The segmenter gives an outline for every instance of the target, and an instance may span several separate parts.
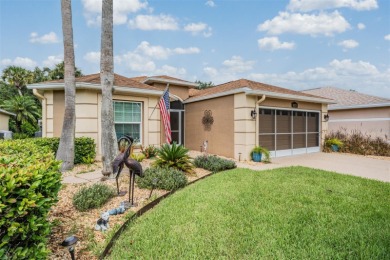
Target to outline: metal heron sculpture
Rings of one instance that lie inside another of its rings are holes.
[[[130,176],[129,185],[129,199],[127,207],[131,207],[136,206],[134,203],[134,190],[135,174],[143,178],[143,172],[141,164],[137,161],[131,158],[129,158],[131,153],[131,147],[134,140],[131,136],[126,135],[118,139],[118,145],[120,152],[117,156],[112,163],[113,169],[114,174],[115,174],[117,189],[118,196],[124,196],[127,192],[119,192],[119,185],[118,180],[123,169],[125,164],[128,169],[130,173],[129,178]]]

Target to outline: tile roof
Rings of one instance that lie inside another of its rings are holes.
[[[329,106],[329,108],[343,106],[371,105],[375,104],[386,103],[390,103],[390,99],[374,96],[369,95],[361,93],[351,90],[346,90],[334,87],[322,87],[320,88],[311,89],[302,91],[304,93],[311,94],[319,96],[326,98],[331,98],[335,100],[338,104],[333,104]]]
[[[160,90],[154,87],[143,83],[134,79],[125,77],[117,74],[114,74],[114,86],[123,87],[129,87],[143,89],[158,90]],[[101,84],[100,77],[100,73],[96,73],[96,74],[87,75],[79,77],[76,78],[76,83],[80,83]],[[61,80],[56,80],[48,81],[40,83],[40,84],[53,83],[64,83],[64,79],[59,79]]]
[[[274,86],[250,80],[244,79],[240,79],[238,80],[232,81],[209,88],[201,90],[191,92],[189,93],[193,95],[187,100],[190,101],[196,99],[200,97],[206,97],[212,95],[246,87],[255,90],[267,92],[272,92],[282,94],[286,94],[291,95],[308,97],[317,98],[321,98],[321,97],[288,89]]]
[[[159,75],[155,76],[141,76],[129,78],[140,82],[144,82],[146,80],[150,78],[158,78],[167,80],[178,81],[185,83],[194,83],[192,82],[177,78],[165,75]]]

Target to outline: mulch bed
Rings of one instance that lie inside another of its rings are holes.
[[[49,214],[49,219],[54,225],[49,240],[48,248],[52,251],[48,259],[70,259],[69,252],[59,244],[69,235],[75,235],[79,240],[75,248],[76,256],[77,259],[98,259],[97,251],[101,252],[113,231],[118,229],[126,220],[130,213],[129,211],[135,212],[151,201],[149,198],[150,194],[150,190],[144,189],[139,189],[135,184],[134,199],[138,205],[127,210],[124,214],[118,215],[111,215],[109,219],[109,230],[105,232],[95,231],[95,226],[96,222],[100,217],[101,213],[111,209],[119,207],[121,201],[128,201],[128,194],[122,197],[118,196],[111,199],[101,208],[89,210],[85,212],[78,211],[73,205],[72,200],[73,196],[81,187],[93,185],[93,183],[85,184],[64,184],[58,195],[59,199],[58,203],[53,207]],[[98,163],[91,166],[81,165],[76,167],[70,172],[65,173],[64,176],[71,175],[100,169],[102,164]],[[124,169],[119,180],[119,185],[121,190],[128,190],[129,182],[129,177],[128,170]],[[197,168],[195,170],[196,174],[192,176],[187,176],[189,182],[202,177],[210,173],[209,171]],[[154,190],[152,194],[154,198],[164,195],[168,191],[160,190]],[[151,160],[146,159],[141,163],[144,170],[149,167]],[[103,181],[105,184],[110,185],[116,188],[115,179]]]

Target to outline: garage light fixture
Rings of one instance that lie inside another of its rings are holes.
[[[251,114],[250,114],[252,119],[256,119],[257,114],[256,109],[252,109],[254,110],[251,110]]]
[[[324,116],[324,121],[327,122],[328,122],[329,118],[329,116],[330,115],[326,114]]]
[[[291,103],[291,107],[294,108],[298,108],[298,103],[294,101],[294,102]]]

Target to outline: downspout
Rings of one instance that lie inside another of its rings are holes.
[[[46,115],[47,113],[46,108],[47,110],[46,103],[46,97],[43,96],[37,89],[33,89],[33,94],[41,100],[42,106],[42,137],[46,137],[47,133],[46,132],[46,126],[47,120]],[[44,112],[46,113],[43,113]]]
[[[266,99],[266,95],[264,93],[261,98],[262,99],[259,99],[256,103],[255,107],[257,115],[256,116],[256,123],[255,127],[256,131],[255,142],[255,146],[259,145],[258,144],[259,134],[259,107],[260,103],[261,103]]]

